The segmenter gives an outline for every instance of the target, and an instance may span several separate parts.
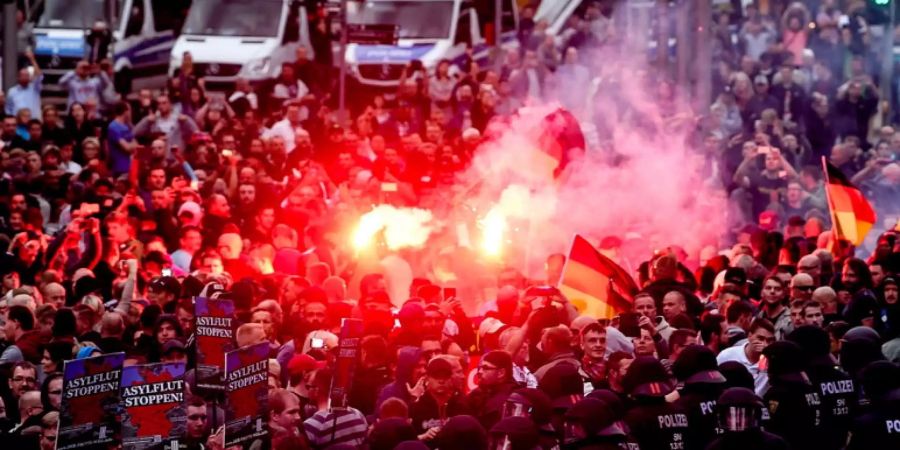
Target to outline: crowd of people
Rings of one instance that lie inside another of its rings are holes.
[[[713,103],[690,132],[706,183],[728,193],[729,221],[715,255],[686,255],[675,243],[644,257],[630,309],[612,318],[583,317],[556,288],[565,256],[549,255],[543,277],[503,267],[488,274],[496,285],[481,305],[457,296],[434,276],[435,265],[413,266],[414,279],[399,299],[389,274],[359,265],[346,230],[375,204],[433,207],[469,165],[491,122],[526,105],[558,100],[595,133],[586,152],[614,152],[604,139],[617,125],[591,114],[593,103],[614,103],[629,123],[641,123],[640,110],[593,76],[610,62],[584,56],[618,46],[626,32],[612,1],[584,1],[561,34],[549,35],[546,23],[533,20],[536,4],[522,5],[517,48],[504,54],[502,65],[441,61],[432,71],[413,61],[405,68],[396,93],[351,92],[353,119],[343,123],[336,118],[334,73],[301,48],[271,86],[254,86],[242,79],[225,96],[208,91],[189,54],[163,90],[116,93],[110,64],[83,62],[59,81],[69,95],[64,109],[42,99],[43,74],[31,51],[24,51],[16,85],[0,96],[0,241],[9,249],[1,258],[0,442],[47,450],[55,449],[65,361],[124,351],[127,365],[184,361],[193,366],[196,352],[193,298],[219,284],[236,306],[236,345],[269,343],[269,433],[273,449],[339,448],[472,450],[597,449],[900,449],[900,232],[892,229],[900,210],[900,130],[893,127],[896,102],[879,98],[879,50],[864,2],[810,1],[713,2]],[[823,183],[822,156],[836,166],[871,199],[881,219],[861,249],[835,239]],[[186,447],[223,449],[221,407],[197,391],[186,395]],[[362,319],[364,332],[346,406],[329,405],[341,324],[343,318]],[[640,81],[654,96],[654,111],[666,119],[683,120],[687,102],[662,70]],[[571,87],[579,81],[599,86],[591,96]]]

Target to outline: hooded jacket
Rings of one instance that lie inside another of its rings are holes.
[[[411,386],[415,384],[419,380],[411,380],[413,371],[421,358],[421,350],[416,347],[404,347],[399,350],[396,372],[396,375],[393,382],[384,386],[381,390],[375,403],[374,411],[377,412],[384,401],[392,397],[398,398],[409,404],[413,403],[407,388],[407,383]]]

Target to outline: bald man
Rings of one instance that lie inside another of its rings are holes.
[[[814,282],[814,278],[808,273],[798,273],[792,277],[790,284],[790,290],[791,300],[800,300],[806,302],[812,299],[813,291],[815,290],[816,286]]]
[[[814,255],[805,255],[798,261],[797,268],[798,274],[807,274],[812,277],[814,285],[819,285],[822,272],[822,260],[818,257]]]
[[[66,294],[65,289],[60,283],[52,282],[45,285],[41,291],[45,304],[51,304],[58,310],[65,307],[66,299]]]
[[[827,316],[838,314],[838,304],[837,295],[833,288],[825,285],[814,290],[811,298],[822,306],[822,313]]]
[[[267,342],[265,330],[262,324],[254,323],[246,323],[239,327],[236,332],[236,338],[237,346],[241,347]]]
[[[683,294],[678,291],[670,291],[663,296],[662,309],[662,313],[667,322],[671,322],[677,316],[686,312],[686,300]]]
[[[43,405],[41,401],[41,393],[37,390],[31,390],[24,393],[19,399],[19,410],[21,417],[20,423],[10,431],[10,434],[22,433],[20,431],[35,425],[40,425],[40,417],[43,412]]]

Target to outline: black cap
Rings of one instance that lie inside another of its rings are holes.
[[[744,269],[739,267],[730,267],[725,271],[724,280],[725,282],[740,285],[746,284],[747,280],[747,275]]]
[[[806,359],[802,349],[796,343],[789,341],[778,341],[769,345],[763,350],[763,354],[768,360],[768,372],[770,379],[779,379],[787,381],[794,381],[803,382],[808,381],[803,375],[806,365]]]
[[[148,287],[149,290],[156,292],[165,292],[173,295],[177,297],[181,292],[181,285],[176,278],[169,276],[164,276],[162,277],[158,277],[152,280]]]
[[[622,385],[626,392],[633,396],[654,397],[663,397],[671,392],[674,388],[670,382],[665,368],[660,361],[653,357],[647,356],[642,356],[635,359],[629,367],[622,381]]]
[[[764,404],[761,398],[750,389],[741,387],[733,387],[725,390],[719,397],[717,404],[720,408],[737,407],[752,407],[763,408]]]
[[[442,358],[434,358],[428,362],[426,369],[426,373],[428,377],[442,379],[451,378],[453,374],[453,367],[450,362]]]
[[[684,348],[672,366],[672,371],[676,378],[686,384],[705,383],[726,383],[725,377],[719,372],[716,358],[712,351],[706,347],[701,345],[690,345]]]

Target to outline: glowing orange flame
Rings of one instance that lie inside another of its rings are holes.
[[[383,232],[385,245],[391,250],[407,248],[421,248],[427,241],[433,229],[431,212],[426,210],[413,208],[398,208],[388,205],[380,205],[361,217],[358,225],[352,236],[352,245],[358,252],[370,246],[378,234]]]

